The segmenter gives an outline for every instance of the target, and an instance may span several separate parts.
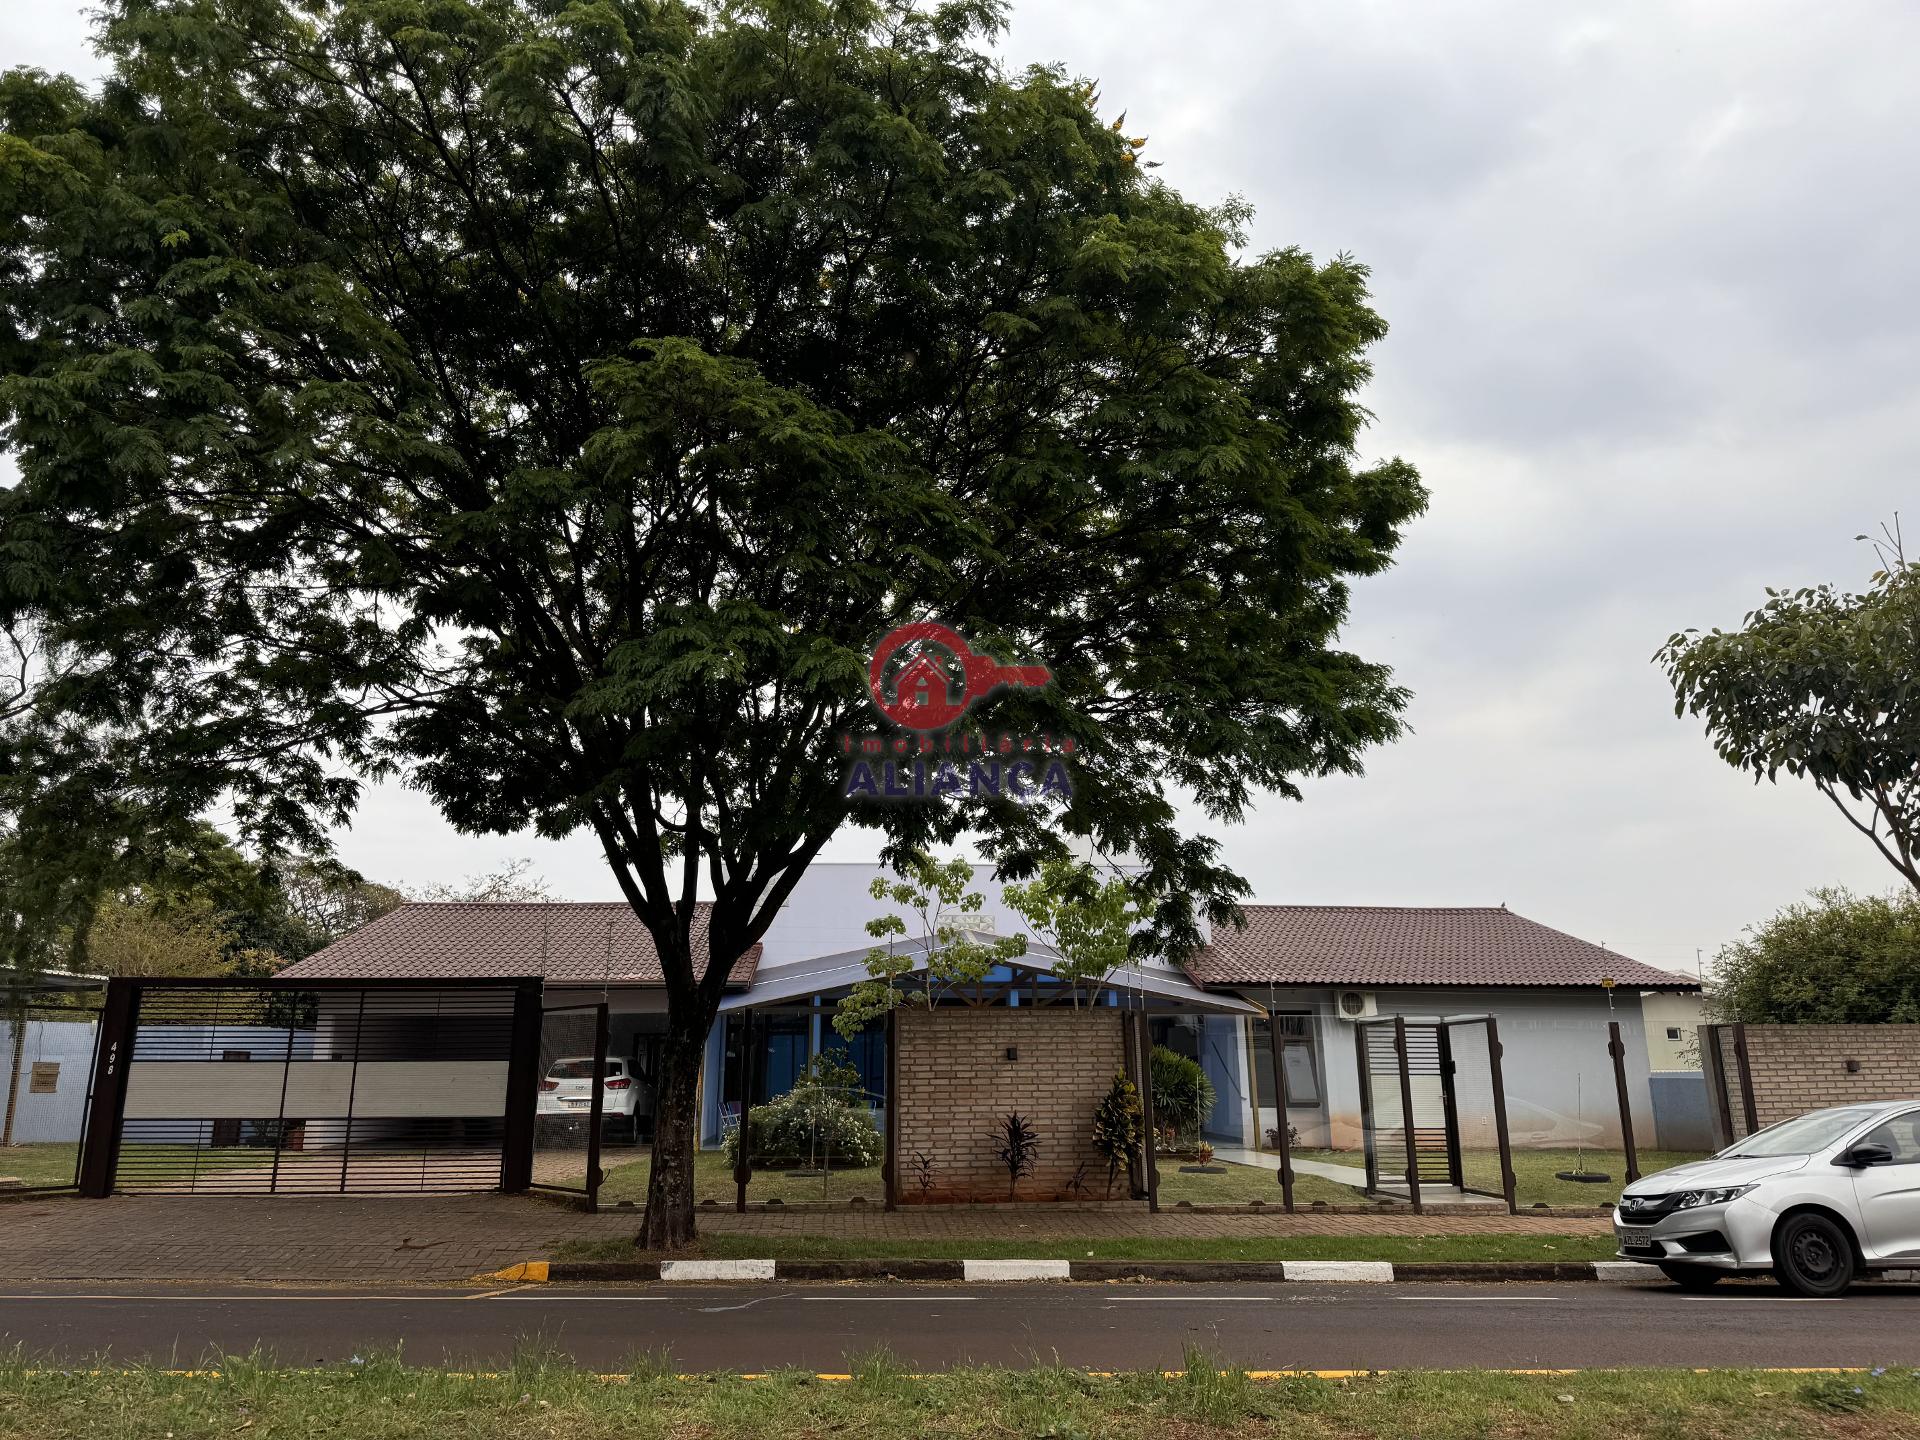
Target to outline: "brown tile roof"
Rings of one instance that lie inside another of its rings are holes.
[[[475,979],[543,977],[548,983],[664,984],[663,974],[652,938],[625,902],[463,903],[407,903],[279,973],[288,978],[422,978]],[[736,962],[728,978],[731,986],[750,985],[762,951],[758,943]],[[704,957],[710,906],[700,902],[692,926],[692,945],[696,957]]]
[[[1244,905],[1245,928],[1216,927],[1212,939],[1187,965],[1192,978],[1204,985],[1506,986],[1535,987],[1597,986],[1602,976],[1612,976],[1624,990],[1696,990],[1695,981],[1645,964],[1522,917],[1502,907],[1448,908],[1337,906]]]

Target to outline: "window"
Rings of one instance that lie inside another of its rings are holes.
[[[1893,1164],[1920,1164],[1920,1112],[1909,1112],[1877,1127],[1855,1143],[1859,1145],[1883,1145],[1891,1152]]]
[[[1682,1039],[1682,1032],[1680,1027],[1674,1027],[1670,1026],[1665,1028],[1665,1035],[1667,1040],[1677,1042]]]
[[[1321,1096],[1314,1046],[1314,1035],[1311,1014],[1276,1014],[1272,1023],[1279,1024],[1289,1108],[1308,1108],[1320,1105]],[[1257,1019],[1251,1022],[1257,1099],[1261,1106],[1272,1108],[1277,1104],[1277,1091],[1274,1083],[1269,1020]]]

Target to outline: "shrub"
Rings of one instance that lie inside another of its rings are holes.
[[[750,1110],[751,1156],[757,1165],[788,1164],[869,1166],[879,1162],[885,1148],[882,1137],[857,1083],[857,1072],[824,1054],[816,1057],[790,1092]],[[738,1162],[739,1126],[729,1126],[723,1139],[723,1148],[730,1165]]]
[[[1142,1107],[1137,1088],[1121,1074],[1116,1074],[1107,1094],[1097,1103],[1093,1119],[1094,1147],[1107,1162],[1106,1195],[1110,1197],[1114,1181],[1123,1166],[1130,1171],[1141,1151],[1143,1143],[1143,1122]]]
[[[1009,1201],[1016,1197],[1018,1180],[1032,1174],[1038,1154],[1040,1141],[1038,1133],[1024,1115],[1014,1112],[1005,1116],[989,1138],[993,1141],[995,1154],[1009,1174]]]
[[[1215,1091],[1198,1061],[1180,1055],[1164,1046],[1154,1046],[1151,1052],[1150,1065],[1153,1103],[1157,1121],[1172,1126],[1178,1136],[1197,1135],[1215,1102]]]

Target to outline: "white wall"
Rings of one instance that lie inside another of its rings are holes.
[[[1510,1133],[1515,1147],[1619,1146],[1620,1130],[1612,1061],[1607,1052],[1609,1019],[1621,1025],[1629,1101],[1638,1145],[1650,1148],[1654,1136],[1644,1021],[1637,994],[1615,992],[1611,1011],[1605,993],[1492,987],[1481,989],[1373,989],[1381,1016],[1494,1015],[1503,1047],[1503,1076]],[[1271,992],[1277,1008],[1313,1011],[1324,1100],[1319,1116],[1289,1111],[1304,1143],[1357,1149],[1362,1141],[1356,1027],[1334,1015],[1333,990],[1297,989]],[[1456,1032],[1457,1089],[1464,1146],[1491,1148],[1494,1136],[1483,1048],[1473,1036]],[[1397,1097],[1387,1094],[1382,1124],[1397,1124]],[[1248,989],[1241,993],[1259,1003],[1268,1004],[1269,991]],[[1259,1114],[1260,1134],[1275,1122],[1271,1107]],[[1422,1088],[1416,1083],[1416,1116],[1424,1116]]]
[[[20,1073],[14,1131],[16,1143],[76,1142],[81,1138],[94,1044],[95,1022],[28,1020],[21,1054],[15,1057],[11,1048],[11,1027],[0,1022],[0,1107],[4,1107],[6,1076],[16,1064]],[[29,1094],[30,1067],[37,1062],[56,1062],[60,1066],[54,1094]],[[0,1156],[0,1173],[7,1173],[4,1157]]]

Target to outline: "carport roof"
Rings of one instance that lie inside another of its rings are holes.
[[[289,979],[474,979],[541,978],[548,982],[660,986],[665,980],[651,935],[625,902],[418,902],[405,904],[279,973]],[[696,962],[704,971],[710,906],[697,904],[691,935]],[[729,987],[751,984],[762,950],[757,943],[732,966]]]
[[[747,990],[721,1001],[721,1012],[794,1002],[848,987],[871,977],[866,962],[871,946],[785,965],[763,972]],[[1198,1011],[1264,1016],[1265,1009],[1237,997],[1205,991],[1175,970],[1128,965],[1109,973],[1103,987],[1131,993],[1147,1000]],[[1025,955],[1004,963],[1039,974],[1049,974],[1061,955],[1045,943],[1030,940]],[[909,973],[925,971],[928,946],[925,941],[894,942],[887,947],[894,955],[915,957]],[[985,944],[995,937],[979,933],[970,937]]]
[[[1245,928],[1217,927],[1210,942],[1187,965],[1192,979],[1205,986],[1331,986],[1596,987],[1609,976],[1624,990],[1697,992],[1701,985],[1691,978],[1655,968],[1498,907],[1415,907],[1272,905],[1247,904]]]

